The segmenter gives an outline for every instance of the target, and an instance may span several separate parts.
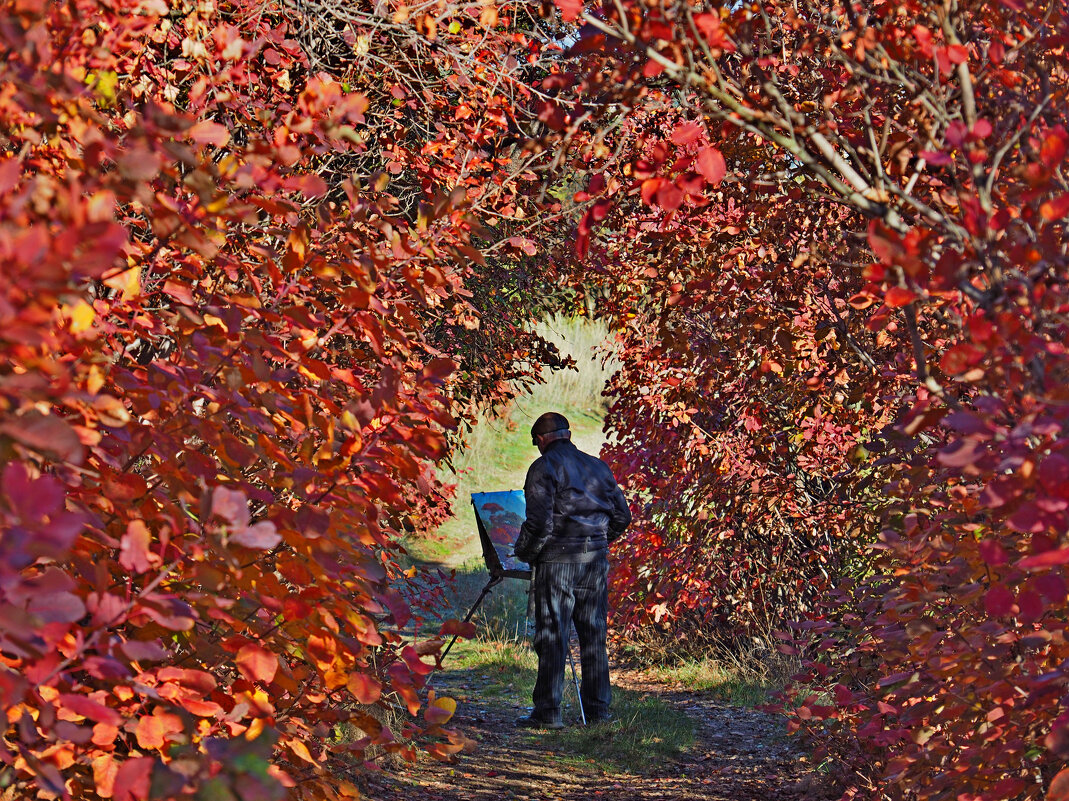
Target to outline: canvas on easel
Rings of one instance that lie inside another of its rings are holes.
[[[492,588],[508,577],[528,581],[532,580],[532,571],[512,554],[512,547],[517,539],[526,514],[525,496],[522,490],[473,493],[471,497],[485,565],[489,575],[489,580],[463,620],[468,623]],[[455,635],[442,653],[443,661],[456,641]]]
[[[500,576],[506,578],[531,579],[531,571],[511,553],[526,515],[525,498],[522,490],[471,493],[485,564],[491,577]]]

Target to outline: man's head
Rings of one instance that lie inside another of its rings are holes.
[[[536,420],[531,429],[532,444],[538,447],[540,452],[544,452],[546,447],[552,442],[563,439],[570,439],[571,434],[568,421],[563,415],[555,412],[548,412],[543,414]]]

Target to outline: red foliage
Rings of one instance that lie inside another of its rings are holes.
[[[765,634],[776,624],[809,612],[796,637],[807,666],[784,709],[840,766],[848,797],[991,800],[1062,797],[1069,716],[1065,711],[1069,500],[1066,496],[1069,272],[1064,212],[1069,72],[1064,3],[743,3],[702,14],[686,3],[619,4],[584,13],[573,65],[578,101],[595,116],[622,105],[637,110],[621,127],[616,150],[590,161],[590,172],[607,175],[614,210],[580,226],[578,251],[614,291],[604,311],[617,323],[626,360],[609,424],[618,441],[609,456],[646,504],[615,580],[625,625],[673,625],[676,640],[707,633],[712,622],[729,636]],[[725,174],[709,158],[714,149],[725,157]]]
[[[448,509],[432,466],[446,455],[458,415],[513,391],[507,380],[527,375],[546,348],[519,330],[527,310],[503,300],[512,283],[543,281],[538,271],[490,261],[475,248],[474,230],[491,253],[522,233],[533,210],[524,192],[535,174],[506,170],[514,155],[501,143],[527,122],[522,83],[503,91],[487,66],[528,51],[526,38],[504,22],[458,7],[456,28],[433,43],[435,20],[380,6],[344,20],[324,5],[312,19],[260,4],[27,2],[5,4],[0,183],[0,688],[7,724],[0,750],[5,786],[21,798],[335,798],[355,795],[351,781],[371,744],[411,757],[418,742],[444,758],[466,742],[446,725],[454,705],[442,698],[396,733],[381,722],[386,705],[419,712],[439,631],[404,633],[428,601],[425,579],[398,570],[398,530],[432,526]],[[331,736],[339,724],[353,724],[367,736],[349,743]],[[480,350],[486,337],[506,340],[492,361]],[[498,230],[479,229],[472,215],[494,212]]]

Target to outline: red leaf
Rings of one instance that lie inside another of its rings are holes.
[[[70,694],[62,694],[58,699],[60,706],[90,720],[118,727],[123,721],[123,717],[115,710],[85,696]]]
[[[1043,600],[1037,592],[1026,589],[1018,593],[1017,600],[1017,604],[1019,609],[1018,616],[1023,623],[1030,624],[1038,620],[1042,615],[1044,611],[1044,607]]]
[[[541,103],[540,113],[537,117],[553,130],[558,131],[563,130],[567,122],[565,113],[561,106],[555,102],[551,101],[545,101]]]
[[[1027,557],[1018,561],[1015,565],[1019,568],[1029,570],[1069,564],[1069,547],[1047,551]]]
[[[1063,758],[1069,757],[1069,715],[1064,713],[1056,718],[1051,729],[1044,739],[1044,743],[1049,750],[1054,754]]]
[[[444,622],[440,630],[440,636],[448,636],[453,635],[466,638],[470,638],[475,636],[477,630],[475,625],[469,622],[462,622],[455,619],[450,619]]]
[[[951,467],[963,467],[973,464],[985,455],[986,449],[979,443],[972,440],[957,440],[938,452],[937,459],[940,464]]]
[[[960,343],[946,350],[940,361],[941,368],[950,375],[958,375],[966,372],[980,362],[985,354],[982,350],[968,343]]]
[[[723,45],[725,40],[720,18],[718,14],[708,13],[703,13],[695,16],[694,21],[700,33],[711,47],[719,47]]]
[[[64,420],[54,415],[45,415],[35,410],[16,418],[12,419],[0,426],[0,433],[35,451],[53,454],[63,461],[79,464],[82,459],[82,443],[74,429]]]
[[[359,703],[368,705],[376,703],[381,695],[382,686],[376,679],[362,672],[354,671],[348,678],[347,687],[350,692]]]
[[[1069,498],[1069,460],[1059,454],[1052,454],[1044,458],[1040,464],[1037,472],[1040,482],[1044,489],[1053,494],[1063,498]]]
[[[693,142],[699,139],[704,131],[704,127],[699,122],[690,121],[681,123],[675,127],[671,136],[672,142],[680,146],[684,146]]]
[[[1033,503],[1024,503],[1007,521],[1007,525],[1014,530],[1024,533],[1039,533],[1045,530],[1046,524],[1041,516],[1038,508]]]
[[[962,45],[957,44],[951,45],[947,48],[947,54],[951,62],[955,64],[961,64],[968,61],[968,50]]]
[[[217,681],[211,674],[200,670],[172,667],[168,666],[159,669],[156,674],[159,681],[174,682],[184,687],[194,689],[205,694],[211,693],[217,686]],[[123,651],[130,655],[129,647],[132,643],[127,643]],[[150,659],[157,661],[162,658],[154,655]]]
[[[151,151],[144,147],[134,147],[117,157],[117,165],[119,172],[123,177],[136,182],[147,182],[156,177],[159,171],[161,163],[161,158],[159,154]]]
[[[989,539],[980,542],[978,546],[981,556],[988,565],[995,566],[1002,565],[1008,563],[1008,556],[1001,544],[994,540]]]
[[[426,675],[430,673],[435,669],[433,665],[429,665],[421,660],[417,651],[411,646],[407,646],[402,649],[401,656],[412,673],[419,675]]]
[[[1065,583],[1062,578],[1053,572],[1048,572],[1032,578],[1030,582],[1041,595],[1045,599],[1052,604],[1060,605],[1066,600],[1067,590]]]
[[[684,194],[674,183],[668,181],[664,181],[658,191],[656,197],[657,203],[664,209],[670,212],[678,209],[682,205]]]
[[[278,659],[276,655],[259,644],[252,643],[244,646],[237,653],[235,661],[239,670],[243,676],[251,681],[261,681],[269,684],[274,678],[279,665]]]
[[[191,306],[196,304],[190,287],[186,284],[170,280],[165,280],[163,287],[163,292],[183,304]]]
[[[514,236],[508,239],[508,244],[530,256],[534,256],[537,252],[536,244],[531,240],[525,237]]]
[[[984,605],[988,614],[993,617],[998,617],[1011,614],[1014,608],[1014,598],[1012,593],[1002,584],[995,584],[989,589],[984,598]]]
[[[302,175],[292,176],[288,177],[282,182],[282,186],[291,190],[301,192],[306,198],[318,198],[324,196],[327,192],[328,188],[326,182],[316,174],[304,174]]]
[[[389,609],[394,622],[399,628],[403,628],[411,618],[412,614],[411,609],[400,593],[394,590],[390,590],[382,595],[380,600],[384,602]]]
[[[1044,165],[1050,169],[1056,169],[1064,159],[1069,145],[1069,137],[1064,128],[1058,127],[1046,136],[1041,147],[1040,157]]]
[[[885,294],[885,301],[886,305],[892,308],[900,308],[905,306],[917,299],[916,293],[909,289],[896,286],[889,288]]]
[[[981,434],[990,436],[993,432],[991,427],[984,419],[973,413],[965,410],[961,410],[952,413],[943,418],[943,423],[961,434],[970,435]]]
[[[423,373],[424,377],[436,383],[443,383],[458,367],[457,362],[449,358],[434,358],[423,367]]]
[[[647,78],[653,78],[662,73],[665,68],[660,62],[651,58],[651,59],[647,61],[643,69],[643,76]]]
[[[16,158],[5,158],[0,161],[0,195],[5,195],[16,186],[22,174],[22,164],[20,160]]]
[[[4,468],[0,484],[4,494],[16,513],[26,522],[40,520],[51,515],[60,508],[64,498],[64,489],[62,484],[46,475],[32,480],[24,464],[18,461],[12,461]]]
[[[155,760],[150,757],[136,757],[123,762],[116,773],[113,788],[113,801],[146,801],[149,793],[151,775]]]
[[[709,183],[715,186],[722,181],[726,174],[727,169],[725,160],[721,152],[716,148],[709,146],[699,149],[696,161],[696,168]]]
[[[582,10],[583,6],[582,0],[554,0],[554,3],[561,12],[562,18],[565,22],[571,22],[578,18]]]
[[[241,529],[246,527],[249,522],[248,500],[244,493],[238,490],[232,490],[226,487],[219,486],[214,489],[212,496],[211,514],[223,519],[234,528]]]
[[[871,221],[868,230],[868,242],[878,260],[885,264],[894,264],[896,260],[903,252],[903,248],[897,234],[876,221]]]

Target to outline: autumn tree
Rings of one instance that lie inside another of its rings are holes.
[[[518,28],[513,8],[464,4],[423,10],[388,4],[307,9],[266,3],[16,2],[3,5],[0,188],[0,598],[0,693],[8,719],[0,752],[4,786],[20,798],[349,798],[370,746],[412,757],[419,746],[442,758],[466,744],[461,733],[445,728],[456,703],[423,690],[442,635],[465,629],[419,623],[430,592],[423,576],[399,571],[397,531],[432,526],[448,512],[448,490],[434,474],[460,421],[508,394],[551,353],[525,330],[540,305],[515,303],[515,286],[547,287],[544,265],[532,259],[537,152],[521,150],[534,120],[523,70],[539,71],[541,45]],[[364,733],[352,742],[335,736],[344,722]]]
[[[567,93],[543,111],[557,123],[563,148],[578,146],[616,108],[631,108],[634,124],[607,158],[589,160],[590,184],[577,200],[590,206],[576,233],[577,252],[617,291],[607,308],[633,358],[615,385],[622,398],[610,416],[617,467],[651,495],[617,582],[631,622],[674,620],[742,632],[809,611],[801,643],[808,667],[790,707],[793,720],[840,760],[848,797],[1009,799],[1063,796],[1066,720],[1063,709],[1066,605],[1066,277],[1066,9],[1060,3],[776,3],[720,5],[619,2],[593,7],[560,1],[561,15],[578,26]]]

